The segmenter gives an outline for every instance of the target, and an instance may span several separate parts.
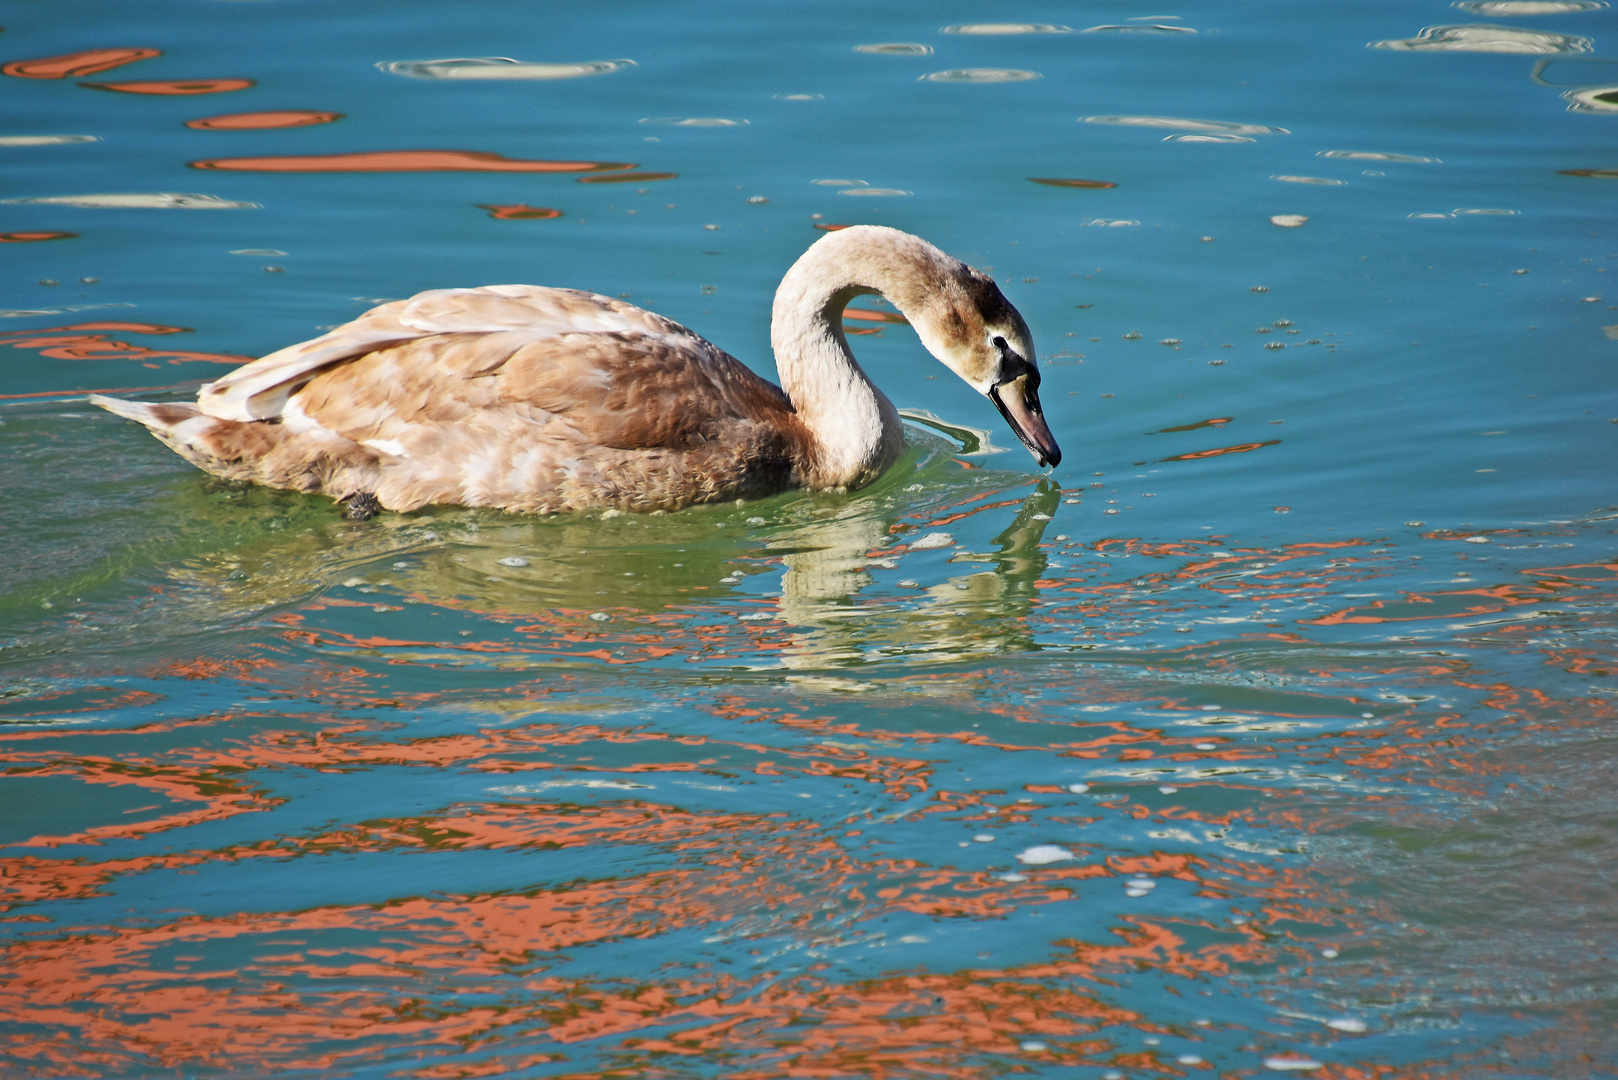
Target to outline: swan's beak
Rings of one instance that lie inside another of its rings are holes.
[[[1016,377],[991,388],[988,395],[1018,437],[1031,452],[1040,466],[1057,466],[1061,460],[1061,452],[1043,417],[1037,391],[1039,378],[1036,370],[1028,369]]]

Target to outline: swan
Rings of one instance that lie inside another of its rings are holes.
[[[217,476],[333,497],[355,518],[446,503],[539,514],[603,508],[643,512],[770,495],[791,488],[849,491],[871,483],[903,453],[901,417],[853,358],[842,329],[842,310],[854,296],[880,293],[905,316],[933,356],[992,401],[1041,466],[1058,465],[1061,453],[1042,415],[1033,343],[1026,322],[989,277],[912,234],[881,226],[851,226],[820,238],[789,268],[773,300],[771,338],[782,386],[776,387],[686,327],[625,302],[578,290],[521,285],[435,290],[379,306],[321,336],[271,353],[201,387],[195,403],[146,403],[92,395],[90,402],[141,424],[188,461]]]

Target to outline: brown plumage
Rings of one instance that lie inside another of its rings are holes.
[[[792,268],[778,293],[772,333],[786,393],[683,326],[618,300],[579,291],[516,285],[434,291],[380,306],[320,337],[271,354],[203,387],[196,404],[152,404],[93,397],[95,404],[142,423],[179,454],[214,475],[345,499],[368,492],[392,511],[445,503],[539,513],[604,508],[644,511],[767,495],[793,487],[834,488],[867,484],[903,452],[897,413],[854,362],[840,328],[841,307],[861,292],[884,292],[911,318],[931,352],[995,399],[1026,443],[1057,453],[1039,413],[1026,326],[990,279],[917,239],[890,229],[859,227],[827,235]],[[1000,392],[1017,395],[1018,410],[1008,411]],[[1037,420],[1032,436],[1014,413]]]

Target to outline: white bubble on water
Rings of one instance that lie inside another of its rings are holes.
[[[1318,1069],[1323,1067],[1322,1063],[1301,1055],[1278,1055],[1264,1058],[1263,1064],[1268,1069],[1276,1071],[1306,1071]]]
[[[973,841],[983,843],[993,842],[996,838],[993,834],[985,833],[981,833],[973,836]]]
[[[1043,865],[1075,858],[1072,852],[1065,848],[1057,845],[1035,845],[1023,851],[1016,856],[1018,860],[1026,865]]]
[[[1334,1030],[1350,1033],[1364,1033],[1367,1029],[1367,1024],[1362,1020],[1354,1018],[1343,1017],[1330,1019],[1325,1022],[1325,1026]]]
[[[497,560],[499,565],[516,568],[530,565],[529,560],[519,556],[508,556]]]
[[[954,543],[954,536],[947,532],[934,532],[925,534],[908,544],[908,550],[915,551],[948,547]]]
[[[1085,783],[1075,783],[1068,785],[1068,789],[1071,793],[1078,794],[1082,794],[1088,791],[1090,786]]]
[[[1020,1048],[1026,1052],[1042,1052],[1048,1049],[1048,1045],[1043,1042],[1035,1040],[1029,1040],[1021,1043]]]

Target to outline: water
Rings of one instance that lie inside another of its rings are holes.
[[[14,6],[3,39],[7,63],[127,47],[162,53],[82,76],[3,78],[8,234],[77,234],[7,244],[0,326],[0,681],[3,1072],[20,1076],[1133,1076],[1286,1071],[1337,1078],[1613,1075],[1618,1053],[1614,883],[1615,541],[1611,158],[1612,10],[1598,5],[1081,5],[537,5],[198,0],[158,7],[90,1]],[[819,223],[901,226],[993,272],[1034,329],[1063,467],[1043,477],[979,398],[926,359],[907,327],[866,319],[855,351],[912,418],[912,454],[872,489],[646,517],[534,520],[449,508],[349,525],[323,500],[210,481],[134,427],[82,403],[91,388],[183,397],[238,356],[258,355],[421,288],[519,281],[597,289],[679,319],[768,374],[768,299]],[[405,151],[631,167],[591,172],[245,171],[221,160]],[[212,94],[85,89],[78,82],[202,86]],[[89,195],[202,196],[109,207]]]

